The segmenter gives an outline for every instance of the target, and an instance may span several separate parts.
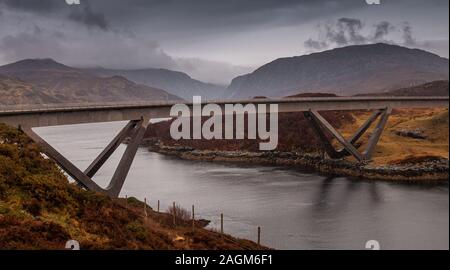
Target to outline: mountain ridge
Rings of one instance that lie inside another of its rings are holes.
[[[386,91],[436,80],[448,80],[448,59],[420,49],[411,49],[404,47],[382,43],[367,45],[355,45],[299,56],[280,58],[260,67],[253,72],[235,78],[227,89],[226,96],[233,98],[241,98],[262,95],[270,97],[278,97],[287,96],[304,92],[324,92],[342,95],[352,95]]]
[[[358,96],[449,96],[449,80],[440,80],[438,81],[434,81],[419,85],[415,86],[402,88],[388,91],[388,92],[377,93],[373,93],[361,95]]]
[[[106,76],[121,75],[133,81],[153,87],[164,89],[170,93],[191,101],[193,96],[201,96],[206,99],[213,99],[222,96],[226,88],[222,86],[204,82],[194,79],[187,74],[183,72],[160,68],[155,68],[133,69],[128,70],[124,69],[111,69],[100,67],[96,68],[91,68],[83,69],[93,74],[100,76]]]
[[[17,99],[22,104],[31,104],[42,103],[44,100],[35,100],[31,97],[27,98],[27,92],[21,93],[19,88],[12,91],[12,86],[7,84],[20,81],[32,87],[34,93],[48,97],[52,97],[53,100],[43,99],[52,103],[102,102],[129,102],[181,100],[179,97],[169,94],[164,90],[136,83],[122,76],[100,77],[89,73],[81,69],[70,67],[48,58],[46,59],[26,59],[5,65],[0,67],[0,74],[9,79],[2,79],[3,91],[1,91],[2,97],[1,104],[17,104]]]

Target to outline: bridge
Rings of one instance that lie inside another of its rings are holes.
[[[158,103],[110,104],[64,104],[25,106],[0,106],[0,122],[20,128],[32,139],[41,146],[43,151],[80,185],[87,189],[102,192],[112,197],[118,196],[129,171],[135,155],[145,133],[150,119],[170,117],[170,109],[175,103],[162,102]],[[223,107],[227,104],[278,104],[280,113],[291,112],[302,112],[309,121],[320,139],[329,157],[335,159],[350,155],[359,161],[363,162],[370,159],[385,127],[392,109],[411,108],[449,108],[449,97],[443,97],[311,97],[309,98],[291,98],[275,99],[257,98],[249,100],[217,101],[210,102]],[[38,127],[103,122],[111,122],[114,121],[129,121],[84,172],[78,168],[36,133],[31,128]],[[345,111],[347,110],[372,110],[373,114],[366,121],[350,138],[346,139],[324,118],[320,115],[319,111]],[[130,138],[125,151],[116,169],[108,186],[103,189],[91,179],[117,148],[126,138]],[[361,151],[358,149],[357,142],[377,119],[378,121],[369,138],[365,150]],[[342,145],[342,149],[336,149],[329,138],[330,136]],[[184,103],[192,109],[193,103]],[[202,106],[208,105],[203,102]]]

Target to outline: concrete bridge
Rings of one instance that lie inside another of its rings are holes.
[[[42,147],[43,151],[58,163],[60,167],[81,185],[87,189],[102,192],[112,197],[118,196],[126,178],[139,145],[143,137],[150,119],[170,117],[170,109],[175,103],[164,103],[103,104],[69,104],[26,106],[0,106],[0,122],[20,128]],[[303,112],[315,130],[330,158],[340,158],[351,155],[361,162],[370,159],[393,108],[433,108],[438,107],[449,108],[449,97],[324,97],[320,98],[295,98],[273,99],[257,98],[249,100],[217,101],[211,102],[223,107],[227,104],[278,104],[279,112]],[[38,127],[100,122],[110,122],[113,121],[129,121],[127,124],[85,171],[79,169],[31,129],[34,127]],[[369,118],[350,138],[346,139],[327,121],[320,115],[319,111],[344,111],[346,110],[374,110],[373,114]],[[92,179],[95,174],[127,136],[131,138],[109,185],[104,189],[97,185]],[[370,137],[365,150],[361,152],[357,146],[357,142],[376,120],[379,120]],[[344,147],[337,151],[329,139],[330,135],[334,138]],[[193,103],[184,103],[192,108]]]

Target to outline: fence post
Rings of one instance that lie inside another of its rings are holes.
[[[175,202],[173,202],[173,210],[172,208],[173,214],[173,225],[176,226],[176,217],[175,213],[176,215],[175,210]]]
[[[159,214],[160,210],[160,202],[158,199],[157,206],[157,211]]]
[[[223,213],[221,213],[221,231],[222,237],[224,232],[223,225]]]
[[[257,241],[258,246],[260,246],[261,234],[261,227],[258,226]]]
[[[194,233],[195,230],[195,209],[193,204],[192,206],[192,229]]]
[[[147,208],[147,201],[145,197],[144,200],[144,214],[146,218],[148,217]]]

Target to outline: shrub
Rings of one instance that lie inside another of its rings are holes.
[[[29,213],[34,216],[39,216],[41,213],[41,204],[38,200],[33,198],[29,201],[25,202],[23,206],[24,210],[25,210]]]
[[[191,213],[187,210],[183,208],[178,204],[174,204],[176,205],[174,206],[169,207],[168,211],[172,216],[175,215],[175,220],[178,222],[182,221],[185,222],[191,220]]]
[[[6,197],[6,195],[8,187],[6,184],[6,182],[3,176],[1,174],[0,176],[0,199],[5,199]]]
[[[127,230],[131,231],[134,237],[140,241],[144,242],[147,241],[148,241],[149,234],[146,228],[141,223],[137,221],[132,221],[134,222],[130,222],[126,227]]]

